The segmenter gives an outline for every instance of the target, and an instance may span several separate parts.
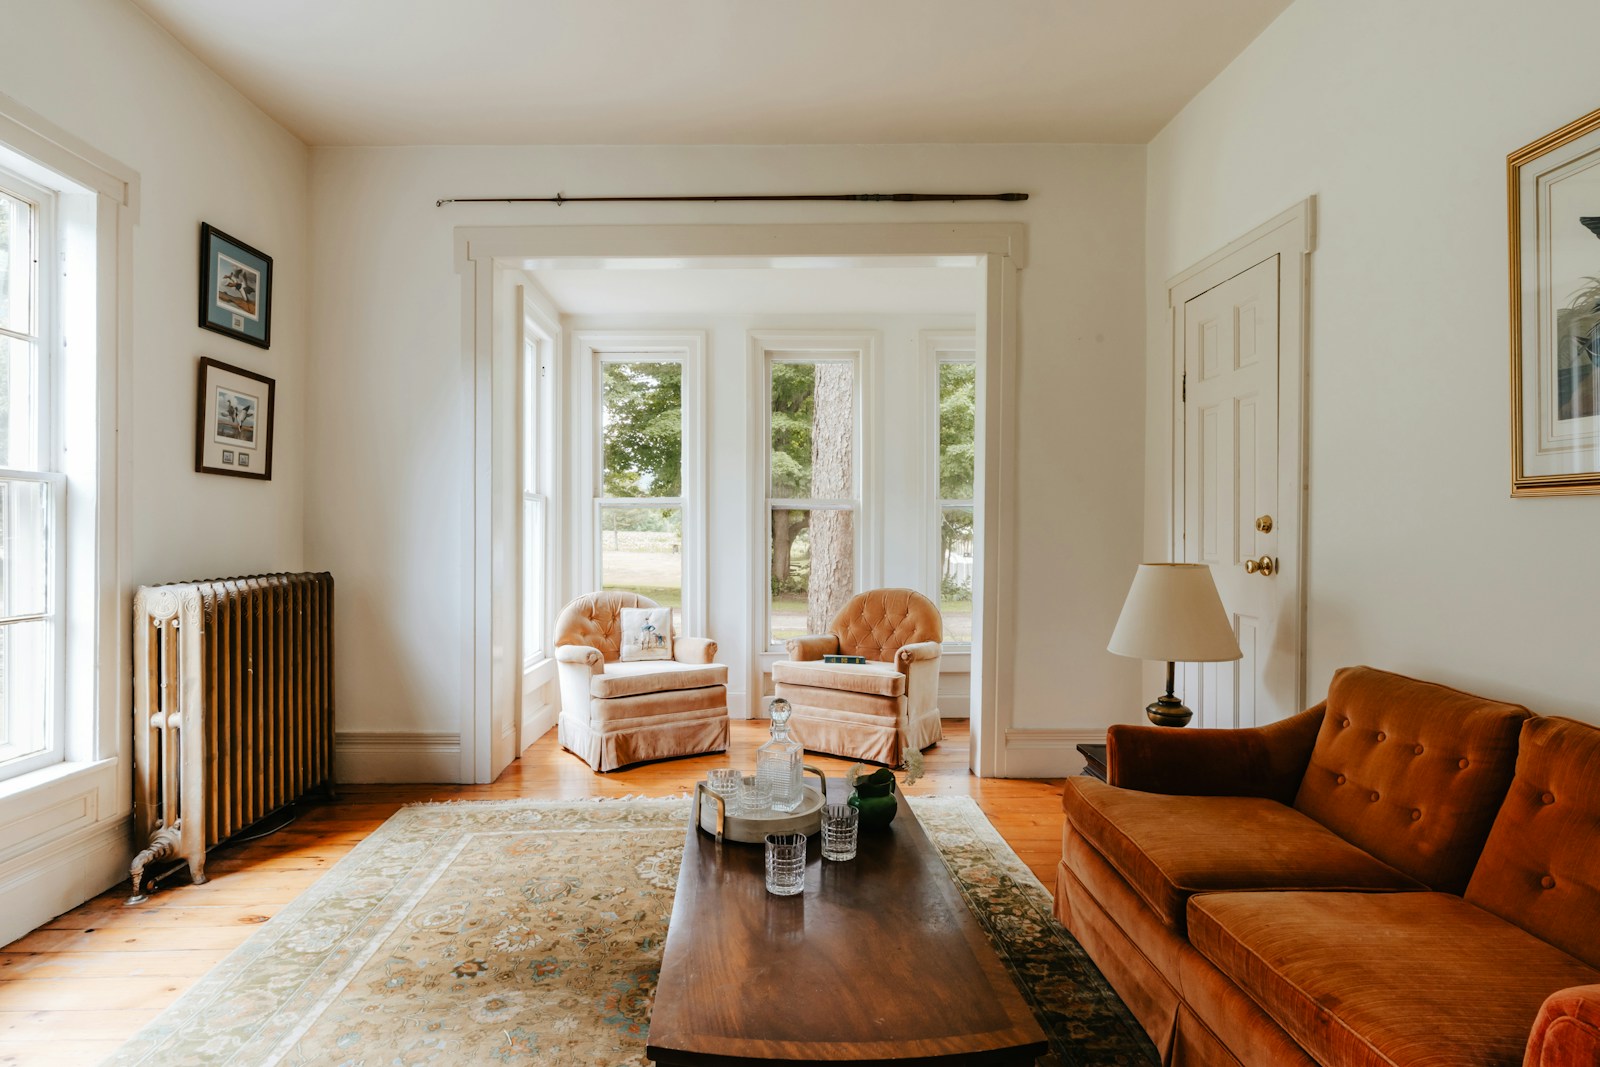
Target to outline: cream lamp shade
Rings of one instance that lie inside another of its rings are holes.
[[[1110,652],[1127,657],[1168,662],[1166,694],[1145,709],[1149,718],[1158,725],[1184,726],[1192,714],[1175,696],[1175,663],[1228,661],[1242,658],[1242,653],[1207,564],[1169,563],[1140,564],[1108,646]]]

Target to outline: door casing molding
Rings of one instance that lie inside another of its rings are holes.
[[[1016,581],[1014,554],[1001,549],[1015,540],[1017,363],[1019,330],[1018,273],[1027,263],[1027,227],[1020,222],[945,223],[466,226],[455,229],[455,265],[461,281],[463,390],[470,468],[463,510],[462,611],[461,782],[492,781],[493,724],[496,701],[520,698],[520,678],[509,673],[521,658],[494,653],[514,645],[516,610],[507,610],[506,598],[517,595],[517,525],[505,509],[494,509],[494,487],[516,463],[517,429],[510,405],[495,398],[515,392],[515,367],[505,365],[511,345],[495,345],[494,303],[496,275],[544,261],[671,257],[916,256],[976,256],[986,273],[986,295],[976,323],[980,346],[979,402],[984,412],[984,432],[979,443],[981,554],[975,585],[975,635],[983,652],[973,663],[972,692],[976,722],[971,738],[971,769],[982,777],[1006,776],[1006,736],[1013,704],[1013,673],[1001,661],[1014,647]]]
[[[1279,295],[1278,476],[1278,513],[1275,517],[1281,544],[1292,545],[1296,556],[1282,577],[1292,582],[1290,620],[1295,630],[1292,643],[1296,654],[1295,711],[1306,706],[1306,600],[1307,540],[1304,520],[1309,487],[1305,462],[1306,361],[1308,352],[1309,257],[1315,248],[1316,198],[1311,195],[1168,280],[1169,363],[1172,406],[1170,488],[1167,540],[1171,560],[1182,560],[1185,514],[1185,403],[1183,377],[1185,371],[1183,307],[1190,300],[1276,255],[1280,260]]]

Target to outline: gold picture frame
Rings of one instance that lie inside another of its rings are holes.
[[[1600,494],[1600,113],[1598,109],[1510,154],[1507,163],[1510,269],[1512,445],[1512,497]]]

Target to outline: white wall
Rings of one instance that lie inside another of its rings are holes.
[[[132,234],[129,321],[120,373],[123,419],[119,431],[122,542],[120,619],[129,618],[132,588],[149,582],[298,568],[303,564],[308,155],[306,148],[202,65],[126,0],[52,0],[48,3],[5,3],[0,13],[6,41],[0,91],[67,134],[137,172],[142,201]],[[270,484],[193,472],[197,361],[203,354],[277,378],[276,444]],[[0,862],[0,942],[7,941],[127,875],[127,726],[122,733],[121,786],[97,822],[120,837],[93,854],[61,851],[62,837],[54,838],[48,862],[8,849]],[[267,352],[197,328],[198,230],[203,219],[274,256],[273,345]],[[128,663],[109,651],[102,668],[126,674]]]
[[[1021,275],[1021,343],[1016,421],[1020,498],[1013,503],[1021,588],[1012,591],[1018,639],[1005,658],[1016,677],[1015,727],[1033,730],[1083,729],[1087,738],[1140,708],[1136,666],[1103,651],[1139,554],[1142,362],[1140,282],[1143,148],[1111,146],[317,148],[312,153],[313,350],[318,381],[309,398],[311,449],[325,458],[308,473],[307,552],[310,563],[333,570],[340,582],[340,731],[383,735],[459,731],[467,666],[460,652],[470,590],[463,588],[471,469],[470,370],[462,358],[461,284],[454,265],[453,230],[466,225],[1021,220],[1029,225],[1030,265]],[[436,198],[475,195],[842,191],[934,189],[1031,192],[1028,204],[511,205],[435,205]],[[1058,737],[1044,760],[1060,772],[1077,762]],[[711,445],[732,449],[732,464],[741,470],[743,442]]]
[[[1562,59],[1600,34],[1600,8],[1590,0],[1409,0],[1298,0],[1150,144],[1148,153],[1146,547],[1158,553],[1166,543],[1171,397],[1164,280],[1310,193],[1318,196],[1319,236],[1310,271],[1309,418],[1308,697],[1320,700],[1336,667],[1367,663],[1526,703],[1535,710],[1600,721],[1594,683],[1595,545],[1600,529],[1600,497],[1510,500],[1505,156],[1600,104],[1592,63]]]

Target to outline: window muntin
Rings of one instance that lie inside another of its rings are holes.
[[[62,620],[58,605],[62,581],[61,537],[64,528],[65,478],[57,471],[49,379],[50,352],[49,277],[39,266],[50,259],[52,195],[11,174],[0,173],[0,779],[61,760],[64,749],[61,694],[63,663]]]
[[[794,636],[822,631],[857,589],[858,511],[859,385],[857,360],[800,353],[772,353],[768,360],[767,412],[769,431],[767,455],[768,565],[768,646]]]
[[[596,530],[600,587],[635,592],[673,610],[674,633],[682,633],[684,597],[684,516],[687,503],[684,493],[684,360],[648,354],[605,353],[598,362],[600,418],[600,459]]]
[[[973,594],[976,458],[976,362],[970,354],[941,353],[938,362],[938,431],[939,601],[944,620],[946,645],[971,645],[973,629]]]

